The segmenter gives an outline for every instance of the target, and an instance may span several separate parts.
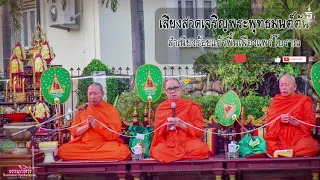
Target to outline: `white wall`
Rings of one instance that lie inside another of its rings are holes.
[[[83,1],[83,13],[77,18],[80,18],[80,30],[70,30],[70,31],[49,27],[48,23],[49,11],[49,6],[45,1],[41,1],[42,17],[42,26],[46,32],[49,43],[52,47],[56,55],[56,57],[52,62],[53,65],[63,65],[66,69],[70,69],[72,67],[76,70],[79,66],[81,70],[88,65],[93,58],[100,58],[99,35],[99,25],[97,22],[99,18],[99,14],[97,6],[99,6],[98,1],[100,0],[92,0],[88,1],[84,0],[76,0],[77,11],[75,12],[77,13],[81,10]]]
[[[43,28],[46,32],[49,43],[52,47],[57,57],[52,61],[52,65],[61,65],[68,70],[72,67],[75,69],[73,75],[78,75],[76,70],[78,67],[81,69],[80,76],[84,67],[88,65],[93,58],[97,58],[100,59],[100,48],[99,25],[99,0],[76,0],[76,14],[83,8],[83,12],[78,18],[80,26],[80,30],[70,30],[70,31],[49,27],[48,20],[49,7],[46,1],[41,1],[41,24]],[[72,100],[71,95],[69,99],[65,104],[67,110],[72,107]],[[77,95],[78,94],[74,93],[73,102],[73,108],[75,108],[77,101]],[[78,83],[75,79],[73,82],[73,90],[77,90],[77,83]]]
[[[127,0],[118,2],[120,3],[116,12],[113,12],[110,8],[106,8],[105,5],[102,7],[100,7],[100,24],[101,58],[102,62],[106,64],[109,68],[113,67],[117,69],[121,66],[123,70],[128,67],[130,68],[129,74],[132,74],[132,46],[131,23],[131,19],[130,0]],[[127,72],[124,70],[121,73]]]

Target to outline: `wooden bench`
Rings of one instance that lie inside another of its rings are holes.
[[[107,161],[79,161],[61,162],[57,161],[59,162],[49,163],[37,163],[35,167],[39,167],[36,174],[39,179],[40,180],[45,180],[49,175],[56,174],[68,175],[85,174],[116,174],[117,176],[120,180],[124,180],[128,172],[127,165],[128,167],[128,162],[124,161],[113,161],[115,162]]]
[[[155,160],[125,161],[110,162],[100,161],[92,161],[80,162],[76,161],[72,162],[58,162],[46,164],[44,163],[37,163],[35,167],[41,167],[38,169],[37,176],[41,179],[45,179],[48,175],[53,174],[117,174],[118,178],[124,180],[127,174],[129,174],[136,180],[148,173],[175,172],[193,172],[197,171],[202,172],[212,172],[217,180],[222,179],[222,175],[225,173],[229,175],[230,180],[234,180],[236,177],[236,172],[243,171],[256,171],[260,170],[264,171],[285,170],[296,170],[300,169],[309,170],[313,173],[313,180],[318,179],[320,168],[320,156],[305,158],[249,158],[225,159],[224,155],[226,137],[215,137],[218,147],[216,154],[220,153],[224,154],[210,157],[209,159],[199,160],[192,160],[192,163],[188,160],[172,162],[173,163],[162,164]],[[320,105],[318,105],[317,112],[317,125],[320,121]],[[207,127],[211,127],[220,128],[217,126],[211,125],[214,121],[206,121]],[[317,139],[319,137],[317,128],[316,131]],[[265,119],[265,118],[260,118],[262,123]],[[128,127],[129,123],[125,125]]]
[[[129,164],[131,164],[131,169],[129,173],[134,177],[134,180],[139,180],[144,174],[149,173],[175,172],[196,172],[194,171],[203,172],[211,172],[215,175],[216,179],[217,180],[221,180],[224,172],[223,164],[224,160],[224,156],[215,156],[208,159],[198,160],[192,160],[192,163],[188,160],[177,161],[170,163],[162,164],[160,163],[156,160],[146,160],[134,161],[130,161]]]
[[[229,179],[231,180],[235,180],[236,174],[237,172],[248,171],[265,171],[286,170],[290,171],[303,170],[309,170],[312,172],[313,180],[318,180],[319,178],[320,166],[320,156],[315,156],[317,157],[306,157],[284,158],[247,158],[229,159],[225,159],[226,165],[225,173],[229,175]]]
[[[28,168],[32,167],[32,158],[31,154],[24,155],[16,154],[7,154],[3,152],[0,152],[0,167],[1,169],[0,174],[1,172],[0,178],[1,180],[5,180],[9,179],[3,174],[7,174],[7,169],[8,167],[17,166],[26,166],[26,168]],[[40,152],[36,152],[34,158],[35,156],[35,162],[43,162],[44,158],[44,153]],[[32,178],[32,174],[29,175],[31,176],[26,176],[26,178],[27,180],[31,180]],[[21,170],[23,170],[22,168]],[[10,176],[10,173],[9,174]]]
[[[284,170],[289,172],[293,170],[311,170],[313,180],[319,180],[320,164],[320,154],[316,155],[318,156],[312,157],[305,157],[283,158],[247,158],[229,159],[225,159],[226,165],[225,173],[229,175],[229,180],[235,180],[237,171],[240,175],[242,171],[266,171],[270,172],[271,171]],[[247,120],[243,121],[249,122],[253,129],[254,127],[260,126],[266,123],[267,113],[267,109],[264,109],[264,115],[256,121],[252,121],[255,119]],[[320,126],[320,105],[318,102],[316,110],[316,125]],[[312,131],[312,136],[320,142],[320,133],[319,128],[315,128],[313,132]]]

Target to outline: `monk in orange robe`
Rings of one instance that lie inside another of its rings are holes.
[[[181,93],[182,89],[180,83],[177,79],[169,79],[165,84],[165,89],[168,99],[159,105],[156,111],[155,117],[154,128],[155,129],[159,128],[162,124],[169,123],[153,133],[154,135],[150,150],[150,156],[162,163],[166,163],[178,160],[187,159],[201,159],[208,158],[210,151],[208,145],[201,141],[200,137],[203,135],[203,132],[187,125],[180,120],[182,120],[198,128],[202,129],[204,128],[204,124],[201,107],[195,102],[185,99],[181,99]],[[176,103],[176,117],[172,117],[171,101]]]
[[[312,109],[312,101],[310,97],[300,94],[295,94],[296,86],[295,78],[290,75],[284,75],[279,82],[279,86],[281,94],[276,95],[273,99],[270,105],[268,116],[268,122],[272,121],[279,116],[282,117],[272,123],[266,128],[266,134],[265,138],[267,146],[267,151],[269,155],[273,156],[274,151],[276,150],[293,149],[293,157],[300,156],[313,156],[317,154],[319,150],[318,143],[317,141],[313,139],[310,133],[314,126],[307,125],[298,121],[293,118],[295,118],[306,123],[313,125],[315,124],[315,118],[314,113]]]
[[[59,157],[64,160],[125,160],[130,159],[131,155],[129,148],[123,142],[119,135],[107,129],[97,122],[97,120],[116,132],[121,133],[121,123],[119,114],[116,108],[103,100],[104,92],[100,83],[94,83],[88,87],[88,100],[89,106],[82,111],[78,112],[72,123],[72,126],[84,122],[80,125],[70,129],[71,135],[74,139],[60,147],[58,151]]]

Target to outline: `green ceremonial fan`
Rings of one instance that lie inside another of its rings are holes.
[[[233,124],[235,122],[236,118],[240,116],[241,110],[241,103],[239,98],[237,94],[233,91],[229,91],[222,96],[218,102],[215,109],[215,113],[216,119],[221,125],[225,126],[229,126]]]
[[[40,84],[41,82],[41,91],[43,94],[44,99],[50,104],[52,105],[65,103],[68,99],[70,95],[71,91],[71,85],[72,87],[70,74],[65,68],[59,67],[51,67],[42,73],[41,79]]]
[[[315,90],[319,97],[320,95],[320,61],[316,63],[312,66],[311,73],[311,79]]]
[[[223,95],[217,103],[215,111],[216,119],[221,125],[225,126],[229,126],[233,124],[236,120],[239,122],[240,126],[242,126],[247,132],[247,129],[237,120],[239,116],[240,116],[241,112],[241,102],[237,94],[233,91],[229,91]],[[240,141],[246,141],[248,145],[252,148],[259,147],[261,141],[258,136],[258,138],[251,136],[249,132],[245,137],[248,139],[243,139]],[[240,146],[241,150],[244,146]]]
[[[145,102],[155,102],[160,98],[162,91],[163,82],[161,70],[156,66],[151,64],[146,64],[141,66],[137,69],[136,76],[136,86],[140,99],[144,101]]]

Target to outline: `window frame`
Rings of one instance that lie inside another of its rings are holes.
[[[211,9],[214,11],[211,13],[217,13],[217,9],[216,0],[177,0],[177,7],[179,10],[179,2],[181,2],[181,13],[182,19],[187,17],[186,14],[186,1],[192,1],[193,3],[193,15],[194,15],[193,19],[198,19],[196,18],[204,17],[204,8],[208,8],[204,6],[205,1],[210,1],[211,3]],[[205,39],[210,39],[214,38],[212,36],[206,37],[205,30],[199,29],[194,29],[194,36],[192,37],[187,37],[187,29],[181,29],[182,33],[181,35],[186,37],[187,38],[195,38],[199,35],[200,35]],[[198,7],[199,9],[203,9],[203,11],[199,12],[197,12]],[[179,36],[180,38],[180,34],[178,31]],[[198,14],[201,13],[201,15]]]
[[[203,6],[204,6],[205,1],[210,1],[211,3],[211,7],[210,7],[213,12],[210,14],[217,14],[217,11],[216,0],[203,0]],[[211,39],[214,37],[210,36],[208,37],[204,36],[206,35],[204,31],[203,38],[207,39]],[[206,8],[208,7],[202,7],[204,8],[203,13],[203,18],[205,14],[205,11],[204,13],[205,8]],[[215,32],[212,32],[212,36],[213,34]]]
[[[180,9],[182,18],[183,19],[187,17],[186,12],[186,1],[192,1],[193,3],[193,17],[194,15],[193,19],[196,19],[197,17],[196,7],[197,8],[196,2],[195,0],[178,0],[177,2],[179,3],[179,1],[181,2],[181,11]],[[187,29],[182,29],[181,28],[182,32],[181,36],[184,36],[188,38],[187,33]],[[194,29],[193,34],[194,35],[189,38],[195,38],[197,34],[196,29]],[[179,32],[179,36],[180,38],[180,34]]]
[[[17,38],[21,44],[21,45],[24,49],[29,50],[30,48],[30,43],[32,39],[32,34],[34,31],[34,29],[31,29],[31,12],[34,12],[34,28],[36,27],[37,23],[36,24],[37,19],[36,12],[36,8],[29,8],[31,9],[26,9],[22,11],[22,14],[26,12],[27,14],[27,22],[24,22],[23,19],[21,20],[20,24],[21,28],[20,30]],[[28,42],[26,43],[24,39],[25,39],[26,34],[25,33],[24,23],[28,23],[27,24],[27,40]],[[28,45],[26,47],[25,44],[27,44]]]

